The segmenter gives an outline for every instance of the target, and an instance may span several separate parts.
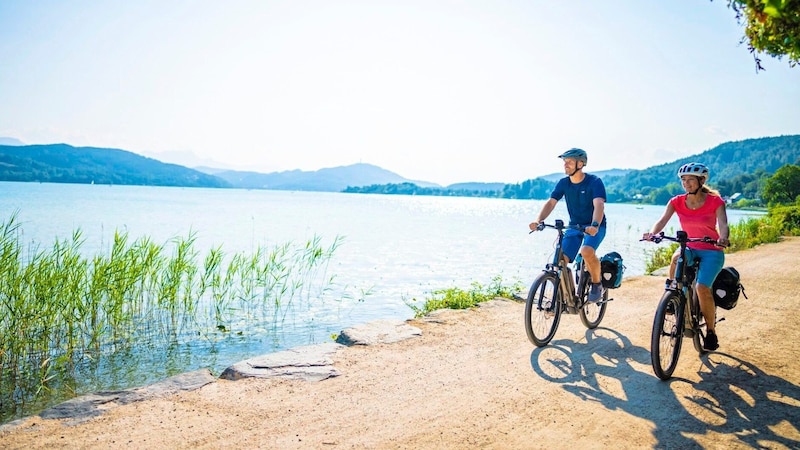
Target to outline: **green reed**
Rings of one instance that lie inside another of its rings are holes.
[[[334,277],[326,278],[329,260],[342,241],[339,237],[327,248],[317,236],[301,245],[288,243],[268,248],[260,245],[252,252],[226,255],[220,247],[211,248],[203,258],[196,249],[196,235],[192,232],[159,245],[144,237],[131,241],[127,233],[116,232],[109,252],[88,258],[80,252],[84,242],[81,231],[75,231],[69,239],[57,240],[50,248],[22,247],[20,226],[15,212],[7,222],[0,224],[0,423],[25,411],[26,404],[33,402],[53,388],[68,389],[77,366],[95,361],[101,357],[129,352],[134,348],[184,342],[199,338],[213,339],[216,333],[234,331],[245,335],[252,328],[267,326],[277,328],[298,299],[310,303],[329,289]]]

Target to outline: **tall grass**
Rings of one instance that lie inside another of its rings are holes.
[[[7,222],[0,224],[0,423],[26,411],[26,405],[57,389],[68,389],[78,366],[97,362],[99,358],[124,354],[136,347],[162,348],[202,338],[212,340],[220,333],[247,333],[251,327],[278,327],[296,301],[310,302],[330,287],[333,278],[326,278],[329,260],[342,240],[338,237],[326,248],[318,236],[300,245],[289,243],[269,248],[260,246],[251,253],[225,254],[220,247],[213,248],[202,258],[196,249],[194,233],[171,239],[167,244],[159,245],[144,237],[131,241],[127,233],[116,232],[109,253],[86,257],[80,251],[84,241],[80,231],[75,231],[69,239],[57,240],[50,249],[32,245],[25,249],[20,239],[20,226],[15,212]]]

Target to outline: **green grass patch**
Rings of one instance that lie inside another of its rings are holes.
[[[504,282],[501,276],[495,276],[487,286],[474,281],[467,290],[456,287],[432,291],[423,301],[422,306],[418,306],[416,298],[405,302],[414,312],[415,317],[420,317],[438,309],[467,309],[475,306],[479,303],[491,300],[498,297],[513,299],[516,293],[522,289],[522,284],[518,281],[509,285]]]

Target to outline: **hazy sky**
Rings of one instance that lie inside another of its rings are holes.
[[[192,1],[0,0],[0,136],[17,138],[27,144],[66,142],[73,145],[120,148],[170,161],[175,157],[167,152],[185,152],[235,168],[267,172],[296,169],[313,170],[361,162],[374,164],[412,179],[448,184],[461,181],[517,182],[562,170],[557,155],[572,146],[589,151],[589,171],[616,168],[642,168],[706,150],[726,141],[800,133],[800,67],[790,68],[787,62],[764,57],[766,72],[756,73],[751,55],[739,42],[744,32],[723,0],[437,1],[433,0],[363,1]]]

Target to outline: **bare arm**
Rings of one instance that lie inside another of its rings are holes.
[[[601,224],[604,216],[604,209],[605,201],[602,197],[598,197],[593,199],[593,212],[592,221]],[[595,227],[590,226],[586,228],[586,233],[592,236],[596,235],[599,226]]]
[[[662,216],[652,227],[649,233],[645,233],[642,239],[649,240],[651,236],[663,230],[663,229],[669,221],[675,211],[673,206],[669,203],[668,203]]]
[[[729,239],[729,228],[728,221],[725,204],[721,204],[716,211],[716,216],[719,229],[719,234],[718,243],[722,246],[726,247],[730,244]]]
[[[546,219],[553,210],[557,204],[557,200],[550,198],[545,203],[542,208],[535,222],[530,223],[529,227],[532,231],[536,231],[538,225]]]

